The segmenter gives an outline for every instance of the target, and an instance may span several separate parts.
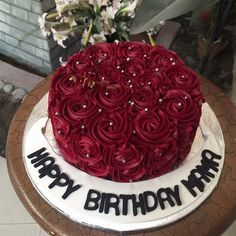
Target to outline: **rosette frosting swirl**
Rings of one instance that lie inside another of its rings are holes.
[[[183,61],[173,52],[159,46],[152,46],[139,42],[123,42],[111,44],[100,43],[87,48],[70,57],[65,67],[58,68],[52,78],[49,94],[49,102],[48,113],[52,123],[54,135],[64,159],[81,170],[91,175],[119,182],[128,182],[144,180],[157,177],[174,169],[186,158],[189,152],[198,127],[201,114],[202,97],[199,82],[195,73],[184,65]]]

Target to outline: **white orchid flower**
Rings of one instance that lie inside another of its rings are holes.
[[[113,19],[114,19],[116,14],[118,10],[114,8],[111,6],[110,6],[106,8],[106,13],[108,17],[108,18]]]
[[[43,15],[38,18],[38,22],[40,26],[40,28],[44,37],[47,37],[45,36],[50,35],[51,31],[50,23],[49,25],[46,21],[46,19],[47,13],[44,13]]]
[[[103,31],[101,31],[100,34],[94,34],[90,36],[89,42],[92,44],[94,44],[98,42],[102,42],[106,41],[105,32]]]
[[[59,15],[61,15],[61,13],[65,6],[72,4],[79,4],[80,0],[55,0],[56,6],[57,12],[58,10]]]
[[[113,0],[112,4],[113,8],[117,10],[118,11],[121,7],[121,1],[119,0]]]
[[[96,9],[96,7],[100,8],[102,6],[107,6],[109,1],[110,0],[89,0],[89,4],[93,5]]]
[[[56,42],[57,40],[58,45],[63,46],[61,47],[65,48],[67,47],[63,44],[63,40],[64,42],[69,36],[67,32],[67,34],[65,33],[60,32],[55,30],[55,29],[52,28],[53,38]]]
[[[65,67],[67,63],[67,61],[64,61],[62,56],[61,58],[60,56],[59,61],[61,65],[61,66]]]
[[[78,25],[77,24],[75,20],[75,17],[72,15],[67,16],[69,17],[63,17],[64,21],[63,19],[64,22],[69,24],[72,29],[73,27]]]
[[[120,11],[123,12],[127,12],[132,14],[137,6],[139,2],[139,0],[134,0],[133,2],[128,4],[129,5],[125,5],[127,6],[125,7]]]

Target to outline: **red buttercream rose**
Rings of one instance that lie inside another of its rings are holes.
[[[114,65],[103,63],[97,66],[95,73],[96,81],[98,81],[103,85],[108,85],[108,86],[112,83],[117,83],[119,79],[119,75],[120,73],[117,68]]]
[[[146,85],[150,87],[154,90],[159,93],[163,84],[167,83],[167,77],[165,73],[161,73],[157,71],[153,72],[154,71],[150,71],[146,70],[140,77],[134,78],[135,82],[136,83],[141,85],[139,86],[146,86]]]
[[[178,65],[168,69],[166,72],[166,74],[170,81],[170,87],[177,89],[185,90],[186,91],[192,95],[193,99],[201,105],[202,101],[202,96],[200,90],[200,84],[195,72],[194,72],[190,69],[182,65]]]
[[[140,42],[125,42],[118,44],[117,49],[117,56],[119,60],[122,59],[122,61],[125,57],[125,59],[130,58],[139,58],[142,60],[144,60],[146,57],[148,52],[151,48],[151,46],[146,44],[144,44]]]
[[[101,177],[107,177],[109,174],[110,169],[108,165],[102,160],[94,163],[85,162],[80,164],[82,170],[91,175]]]
[[[141,76],[144,72],[146,69],[146,64],[141,59],[137,59],[133,58],[135,59],[129,59],[128,61],[126,58],[120,67],[121,74],[124,71],[128,76],[132,78],[137,76]]]
[[[85,97],[81,98],[80,96],[70,96],[70,97],[63,99],[60,103],[59,110],[59,114],[64,117],[64,119],[70,122],[78,124],[77,123],[83,124],[82,123],[83,119],[87,119],[97,112],[98,109],[97,109],[96,105],[91,98]]]
[[[140,165],[141,165],[144,156],[141,151],[136,148],[135,145],[131,144],[130,145],[124,144],[123,144],[119,147],[118,147],[116,151],[114,151],[114,155],[113,155],[111,160],[110,161],[111,166],[115,169],[123,170],[132,169]]]
[[[172,90],[168,90],[165,95],[162,99],[162,104],[161,106],[169,116],[174,122],[178,126],[182,124],[187,125],[187,122],[190,122],[195,121],[198,125],[201,112],[201,107],[193,101],[191,96],[186,92],[181,90],[173,89]]]
[[[91,139],[89,136],[85,135],[78,139],[77,133],[76,133],[72,135],[71,140],[71,147],[74,153],[74,156],[77,156],[78,159],[84,162],[93,163],[95,163],[101,160],[102,156],[101,155],[102,150],[101,149],[99,143]]]
[[[63,67],[61,67],[56,73],[52,79],[51,87],[54,88],[49,91],[52,93],[60,93],[62,97],[69,96],[67,95],[79,94],[83,95],[85,91],[84,92],[84,87],[81,85],[80,80],[77,76],[73,75],[67,74],[66,69]],[[58,72],[58,76],[56,75]]]
[[[58,114],[54,116],[52,116],[52,118],[53,132],[55,137],[60,143],[64,143],[65,140],[69,137],[71,129],[71,125],[70,122],[66,121],[63,117]]]
[[[67,64],[65,68],[66,68],[67,73],[71,73],[76,75],[79,76],[85,76],[86,74],[86,70],[91,68],[91,63],[89,58],[85,52],[79,51],[79,52],[75,54],[70,57],[69,58]]]
[[[157,112],[151,111],[143,111],[145,110],[138,112],[137,116],[134,121],[134,129],[140,141],[145,143],[152,144],[159,143],[164,141],[169,137],[170,133],[170,124],[169,120],[166,115],[163,111],[159,110]]]
[[[129,94],[129,89],[128,89],[121,84],[117,83],[115,84],[111,84],[108,86],[101,86],[98,88],[96,90],[93,95],[93,99],[98,105],[100,107],[106,110],[118,108],[116,107],[120,106],[125,104],[123,103],[128,103],[128,100],[127,102],[130,92]]]
[[[115,59],[115,55],[114,51],[113,46],[112,44],[104,43],[98,43],[89,48],[88,46],[88,48],[84,50],[84,53],[90,61],[93,66],[102,63],[108,63],[113,64],[116,62]]]
[[[155,175],[154,173],[160,171],[158,172],[162,173],[163,169],[169,169],[173,168],[176,163],[176,161],[178,158],[178,150],[176,140],[173,138],[169,138],[169,139],[162,143],[155,145],[152,146],[151,149],[152,156],[151,161],[151,166],[149,174],[151,174],[152,176],[156,176]]]
[[[128,122],[127,115],[128,114],[115,111],[111,114],[107,113],[103,113],[100,115],[94,116],[91,120],[88,127],[89,135],[99,142],[100,143],[105,146],[112,146],[117,145],[127,140],[130,132]]]
[[[142,109],[142,110],[148,108],[148,109],[152,109],[155,105],[157,100],[159,97],[158,91],[156,90],[154,90],[149,86],[148,85],[142,88],[137,89],[136,87],[134,90],[132,98],[131,96],[131,101],[133,101],[137,108]]]
[[[158,70],[158,69],[162,70],[175,65],[179,64],[183,64],[183,62],[177,55],[177,54],[172,51],[168,50],[161,46],[155,46],[148,52],[147,57],[148,65],[154,70]]]

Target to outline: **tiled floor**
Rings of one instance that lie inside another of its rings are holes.
[[[9,178],[6,164],[6,160],[0,156],[0,171],[1,175],[0,182],[0,236],[16,236],[14,235],[22,236],[47,236],[48,234],[40,228],[40,227],[33,219],[25,209],[19,200],[12,186]]]
[[[42,229],[40,227],[33,219],[25,209],[19,200],[12,186],[8,175],[6,163],[5,159],[0,157],[0,171],[1,175],[0,182],[0,236],[47,236],[48,234]],[[236,236],[236,222],[222,235],[223,236]]]

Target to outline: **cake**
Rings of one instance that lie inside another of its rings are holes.
[[[118,43],[100,43],[89,47],[71,56],[65,66],[58,68],[52,77],[49,93],[48,114],[52,124],[54,136],[63,158],[70,164],[91,175],[119,182],[132,182],[151,179],[167,173],[177,168],[185,159],[189,153],[198,127],[201,115],[202,97],[198,78],[192,70],[185,66],[183,62],[175,53],[160,46],[152,46],[139,42],[122,42]]]
[[[34,187],[47,203],[70,219],[80,224],[104,230],[113,230],[121,232],[138,231],[160,227],[174,222],[188,215],[204,202],[216,187],[223,167],[225,145],[220,125],[214,113],[207,103],[203,103],[196,74],[184,65],[182,61],[175,53],[159,46],[154,47],[138,42],[125,42],[116,44],[101,43],[87,48],[70,57],[66,65],[56,70],[52,77],[49,92],[43,96],[33,109],[26,123],[22,147],[22,156],[27,173]]]

